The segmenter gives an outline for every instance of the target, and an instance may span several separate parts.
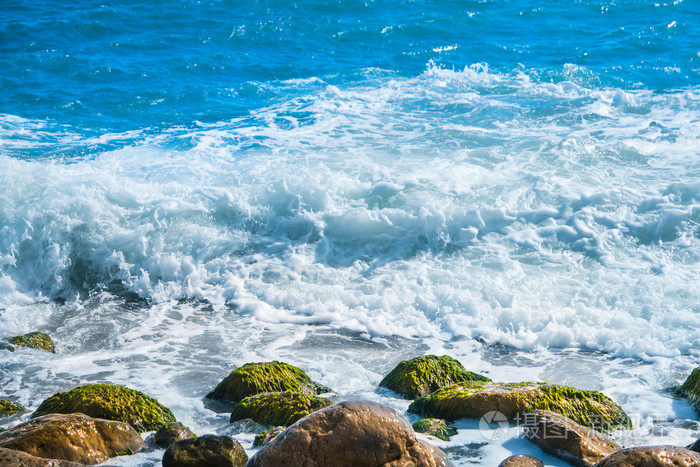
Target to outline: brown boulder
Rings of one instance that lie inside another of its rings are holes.
[[[143,442],[139,434],[127,423],[98,419],[94,419],[83,414],[74,414],[51,414],[28,421],[0,434],[0,447],[22,451],[37,457],[65,460],[94,465],[121,454],[130,454],[142,447]]]
[[[180,440],[191,438],[196,436],[190,429],[179,422],[172,422],[167,425],[162,427],[153,435],[152,440],[153,444],[164,449],[168,448],[172,444]]]
[[[623,449],[614,453],[595,464],[595,467],[696,467],[700,466],[700,453],[695,452],[684,448],[673,446],[646,446]]]
[[[442,451],[417,439],[414,431],[408,421],[392,409],[373,402],[349,401],[319,410],[303,418],[280,434],[251,458],[247,467],[275,467],[281,465],[288,467],[352,467],[360,465],[368,466],[403,467],[439,467],[452,465]]]
[[[41,457],[36,457],[24,452],[5,448],[0,448],[0,467],[80,467],[84,467],[84,464],[61,460],[40,458]]]
[[[521,454],[519,455],[510,456],[500,463],[498,467],[544,467],[544,464],[539,460],[531,456]]]
[[[620,445],[596,431],[585,427],[562,415],[543,410],[538,410],[524,416],[524,436],[544,450],[578,467],[590,467],[605,457],[622,448]]]
[[[163,467],[245,467],[248,457],[240,443],[229,436],[204,435],[199,437],[180,440],[171,445],[165,452],[162,461]]]

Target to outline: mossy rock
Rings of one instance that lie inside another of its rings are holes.
[[[457,434],[457,430],[446,421],[442,419],[430,418],[424,418],[412,424],[414,431],[431,435],[444,441],[450,441],[450,437]]]
[[[283,426],[277,426],[262,432],[256,435],[253,442],[253,447],[261,447],[267,444],[280,434],[280,433],[287,428]]]
[[[329,392],[332,390],[311,380],[304,371],[294,366],[278,361],[258,363],[248,363],[233,371],[223,380],[206,397],[218,400],[224,400],[238,402],[249,396],[265,392],[272,392],[293,391],[308,395],[316,395]]]
[[[487,377],[466,370],[460,362],[448,356],[438,356],[430,355],[401,362],[380,382],[380,386],[390,389],[406,398],[411,399],[426,395],[442,387],[465,381],[478,381],[487,382],[491,380]]]
[[[33,332],[28,334],[12,337],[9,342],[13,345],[18,346],[22,346],[47,351],[55,354],[55,348],[53,340],[47,334],[39,332]]]
[[[547,384],[521,383],[509,384],[500,384],[473,382],[464,382],[445,387],[423,397],[417,399],[409,406],[408,411],[425,417],[442,418],[448,420],[454,420],[464,418],[479,418],[491,411],[501,412],[510,419],[515,419],[535,410],[548,410],[568,417],[580,424],[603,431],[607,431],[619,428],[631,428],[631,420],[619,405],[600,392],[581,390],[572,387]]]
[[[15,417],[24,413],[25,412],[25,408],[19,404],[12,402],[8,400],[4,400],[0,399],[0,419]]]
[[[156,400],[141,392],[118,385],[104,384],[88,384],[73,389],[65,393],[57,393],[45,400],[33,414],[32,418],[53,413],[68,414],[78,412],[83,413],[91,417],[125,422],[129,424],[139,432],[153,431],[176,420],[171,410],[161,404]]]
[[[322,408],[332,405],[331,401],[327,399],[289,391],[284,392],[264,393],[245,398],[235,406],[230,419],[231,422],[249,418],[261,424],[271,426],[288,426],[307,415]]]
[[[690,403],[694,406],[696,410],[700,412],[700,368],[695,368],[692,372],[681,387],[681,391],[688,399]]]

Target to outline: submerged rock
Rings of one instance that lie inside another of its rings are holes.
[[[479,418],[492,411],[503,413],[507,418],[512,419],[536,410],[547,410],[567,416],[579,424],[606,431],[620,427],[625,428],[631,427],[631,421],[621,407],[606,396],[596,391],[586,391],[564,386],[545,384],[522,383],[512,384],[493,384],[477,382],[464,382],[448,386],[416,400],[409,406],[408,411],[425,417],[442,418],[448,420],[454,420],[462,418]]]
[[[33,332],[24,335],[16,336],[10,339],[10,344],[17,346],[22,346],[42,350],[53,353],[55,353],[55,348],[53,340],[47,334],[39,332]]]
[[[648,446],[623,449],[612,454],[595,464],[595,467],[696,467],[700,466],[700,453],[688,450],[684,448],[673,446]]]
[[[164,426],[163,426],[153,435],[152,440],[153,444],[164,449],[168,448],[169,446],[178,441],[184,439],[197,437],[190,429],[179,422],[172,422]]]
[[[393,467],[423,466],[427,467],[450,466],[450,462],[442,451],[417,439],[414,431],[406,419],[390,408],[371,402],[350,401],[334,405],[312,413],[284,431],[254,455],[248,463],[248,467],[275,467],[283,465],[289,467],[305,467],[311,465],[322,467],[386,466]]]
[[[681,391],[688,399],[690,403],[694,406],[696,410],[700,412],[700,368],[695,368],[692,372],[681,387]]]
[[[466,370],[460,362],[448,356],[438,356],[430,355],[401,362],[388,374],[382,380],[379,385],[387,388],[409,399],[429,394],[438,389],[456,383],[466,381],[481,381],[486,382],[491,381],[489,378]]]
[[[84,467],[85,464],[82,464],[69,461],[53,459],[49,459],[33,456],[25,452],[4,448],[0,448],[0,467]]]
[[[5,423],[10,421],[18,417],[25,412],[25,408],[19,404],[6,400],[0,399],[0,423]]]
[[[88,384],[73,389],[65,393],[57,393],[44,401],[31,417],[33,418],[52,413],[69,413],[80,412],[92,417],[127,422],[139,432],[153,431],[176,420],[172,412],[156,400],[141,392],[118,385],[104,384]]]
[[[534,457],[527,455],[520,454],[518,455],[510,456],[500,463],[498,467],[544,467],[544,464],[538,459]]]
[[[30,420],[0,434],[0,447],[22,451],[35,456],[50,459],[59,459],[91,465],[97,464],[117,455],[132,454],[143,446],[143,442],[139,434],[128,424],[122,422],[93,418],[77,413],[72,414],[51,414]]]
[[[304,371],[294,366],[278,361],[258,363],[248,363],[233,371],[212,390],[206,397],[218,400],[238,402],[249,396],[265,392],[281,392],[290,390],[308,395],[316,395],[332,391],[328,388],[311,380]]]
[[[258,447],[263,446],[267,444],[281,433],[286,429],[284,426],[277,426],[262,432],[256,435],[253,442],[253,447]]]
[[[248,397],[237,404],[232,413],[230,420],[232,422],[248,418],[264,425],[274,426],[278,425],[289,426],[301,418],[309,414],[332,404],[330,400],[314,396],[310,396],[290,391],[285,392],[263,393]]]
[[[596,431],[585,427],[562,415],[547,411],[540,410],[524,415],[524,436],[544,450],[578,467],[591,467],[597,462],[623,447]]]
[[[424,433],[428,435],[431,435],[444,441],[449,441],[451,436],[457,434],[457,430],[450,425],[444,419],[429,418],[425,418],[415,422],[412,426],[415,431],[420,433]]]
[[[242,467],[246,465],[248,457],[240,443],[231,437],[212,435],[204,435],[199,437],[186,439],[175,442],[166,450],[162,459],[162,467]]]

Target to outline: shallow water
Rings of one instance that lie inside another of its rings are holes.
[[[0,338],[37,330],[47,331],[57,342],[57,355],[0,350],[0,394],[33,409],[52,393],[92,381],[126,384],[158,398],[197,433],[231,432],[227,416],[201,399],[229,371],[245,362],[278,359],[296,364],[337,392],[336,399],[374,399],[404,412],[409,403],[376,388],[379,380],[400,360],[429,353],[454,355],[468,368],[501,381],[539,380],[604,391],[634,417],[636,429],[615,435],[625,446],[667,442],[683,446],[700,435],[695,411],[668,390],[683,381],[700,358],[700,152],[700,58],[697,2],[585,1],[536,6],[524,1],[414,2],[250,2],[244,6],[226,1],[101,3],[9,2],[0,16],[0,230]],[[461,421],[459,435],[445,447],[458,465],[495,465],[512,452],[533,452],[551,465],[560,465],[511,431],[501,440],[480,432],[477,421]],[[157,451],[111,462],[122,465],[156,462],[163,453]],[[250,447],[252,434],[236,434]]]

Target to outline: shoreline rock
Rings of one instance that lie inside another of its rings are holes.
[[[236,440],[228,436],[220,436],[208,434],[194,438],[182,439],[172,444],[165,452],[162,458],[162,467],[244,467],[248,461],[248,457],[240,443]]]
[[[258,423],[269,426],[289,426],[306,415],[333,404],[330,400],[314,396],[310,396],[290,391],[285,392],[263,393],[248,397],[237,404],[231,415],[230,422],[249,418]]]
[[[446,421],[442,419],[432,418],[425,418],[419,420],[412,424],[414,431],[435,437],[444,441],[450,441],[450,437],[457,434],[457,430]]]
[[[681,447],[664,445],[662,446],[649,446],[629,448],[619,450],[596,463],[594,467],[696,467],[700,466],[700,453],[695,452]]]
[[[46,351],[51,353],[55,353],[55,346],[51,337],[44,333],[40,332],[33,332],[26,334],[12,337],[9,342],[12,346],[25,347]]]

